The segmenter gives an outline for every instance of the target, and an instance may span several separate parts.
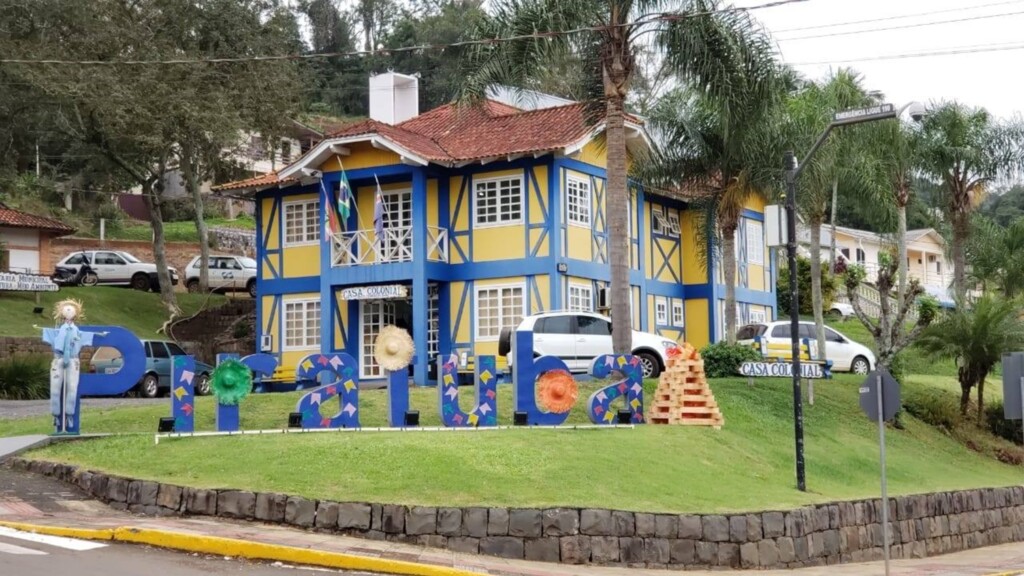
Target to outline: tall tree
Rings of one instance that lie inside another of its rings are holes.
[[[1008,298],[1014,298],[1024,290],[1024,215],[1004,228],[993,221],[980,215],[975,215],[972,224],[972,232],[965,251],[967,259],[971,262],[971,272],[969,276],[972,282],[980,283],[986,291],[991,290],[998,291]]]
[[[954,270],[954,290],[958,300],[963,302],[966,292],[966,247],[970,234],[970,216],[980,202],[985,190],[998,177],[1019,170],[1024,164],[1024,125],[1017,121],[1001,121],[994,118],[984,109],[968,107],[957,102],[935,105],[924,118],[920,149],[920,165],[930,176],[943,184],[946,212],[952,228],[952,251]]]
[[[818,349],[823,354],[827,354],[823,310],[822,285],[821,230],[826,220],[829,204],[836,190],[841,191],[844,195],[863,196],[868,181],[865,177],[865,151],[854,130],[833,131],[805,169],[798,185],[798,208],[809,229],[810,239],[811,293]],[[807,83],[792,97],[787,106],[788,138],[794,150],[809,150],[816,139],[829,124],[837,111],[866,106],[874,99],[862,85],[862,78],[852,70],[842,69],[822,83]]]
[[[641,42],[649,42],[663,52],[666,64],[680,80],[703,92],[725,109],[737,100],[747,100],[747,92],[736,87],[762,83],[750,77],[746,66],[773,52],[765,35],[746,12],[722,8],[718,0],[607,0],[598,2],[578,0],[513,0],[497,4],[474,34],[480,38],[496,38],[516,35],[554,33],[541,38],[483,44],[470,51],[461,97],[464,102],[479,102],[492,85],[501,84],[525,88],[535,87],[548,64],[576,57],[587,72],[581,93],[595,124],[604,125],[607,156],[607,207],[627,205],[628,159],[626,146],[625,107],[635,73],[637,55]],[[622,210],[607,210],[608,217],[614,351],[625,354],[631,350],[631,331],[630,312],[629,257],[626,213]],[[569,34],[561,32],[582,28],[587,30]]]

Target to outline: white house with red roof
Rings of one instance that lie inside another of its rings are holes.
[[[217,187],[220,194],[254,202],[257,222],[257,329],[262,351],[277,355],[283,368],[277,378],[288,379],[298,361],[311,353],[347,352],[359,362],[359,378],[372,381],[386,375],[373,356],[375,340],[382,327],[392,324],[410,328],[417,351],[412,373],[417,384],[425,384],[439,354],[497,355],[501,329],[515,328],[524,316],[551,310],[606,310],[609,279],[607,210],[628,210],[632,327],[700,346],[723,337],[720,321],[726,289],[716,280],[715,265],[701,266],[697,214],[689,210],[685,200],[632,183],[627,206],[609,207],[606,202],[606,155],[602,124],[589,121],[583,104],[548,98],[520,109],[513,98],[489,99],[474,107],[447,105],[419,113],[417,77],[388,73],[371,78],[370,119],[343,126],[286,167],[274,173]],[[742,214],[737,295],[741,321],[770,321],[775,317],[774,268],[764,240],[763,204],[753,201]],[[642,121],[630,116],[625,123],[630,158],[652,146]],[[349,209],[339,208],[339,190],[348,190]],[[586,357],[587,350],[567,350],[564,355]]]
[[[0,272],[50,275],[54,271],[50,256],[50,243],[53,238],[69,235],[74,232],[73,228],[62,222],[51,218],[39,216],[10,208],[0,203],[0,261]]]

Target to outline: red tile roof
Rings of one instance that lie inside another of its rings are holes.
[[[70,226],[57,220],[45,217],[35,215],[9,208],[5,204],[0,204],[0,226],[7,227],[37,229],[57,233],[61,235],[67,235],[76,231]]]
[[[270,186],[277,184],[288,183],[296,181],[294,178],[279,179],[277,172],[261,175],[251,178],[232,182],[214,187],[215,190],[228,190],[257,187]]]

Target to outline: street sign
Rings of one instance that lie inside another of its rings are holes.
[[[869,374],[859,389],[860,395],[860,406],[871,421],[878,422],[878,415],[880,410],[877,395],[877,389],[880,376],[882,385],[881,411],[883,416],[882,420],[886,421],[895,416],[899,409],[901,400],[899,384],[886,369],[880,368]]]
[[[1013,420],[1021,419],[1024,408],[1024,369],[1024,353],[1020,352],[1003,353],[1002,362],[1004,419]]]
[[[889,115],[895,112],[894,104],[882,104],[881,105],[858,109],[846,110],[835,113],[834,118],[835,121],[847,121],[863,117]]]

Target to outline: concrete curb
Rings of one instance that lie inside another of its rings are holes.
[[[90,540],[109,541],[138,544],[181,551],[266,561],[276,561],[327,568],[364,571],[406,576],[480,576],[480,573],[454,568],[347,554],[304,549],[232,539],[159,530],[128,527],[108,529],[86,529],[0,521],[1,526],[26,532]]]

